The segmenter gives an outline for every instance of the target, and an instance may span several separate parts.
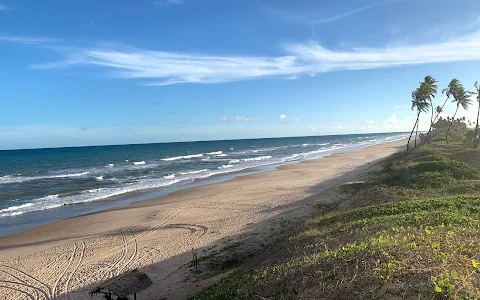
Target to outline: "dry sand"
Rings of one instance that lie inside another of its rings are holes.
[[[378,161],[404,146],[405,142],[401,141],[368,147],[362,150],[336,154],[324,158],[281,167],[275,171],[253,174],[220,183],[183,190],[161,198],[133,203],[131,205],[60,221],[34,228],[23,233],[0,239],[0,299],[90,299],[88,292],[95,283],[134,268],[138,268],[149,276],[154,283],[149,289],[139,294],[137,299],[181,299],[220,278],[223,267],[234,263],[241,255],[260,247],[272,239],[276,238],[313,213],[317,204],[338,202],[341,198],[337,188],[341,183],[358,179]],[[190,266],[193,248],[200,258],[211,257],[200,264],[201,274],[196,274]]]

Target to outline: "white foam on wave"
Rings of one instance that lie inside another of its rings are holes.
[[[219,154],[215,156],[219,157],[225,157],[228,155],[226,154]]]
[[[144,165],[147,163],[144,161],[140,161],[136,162],[133,162],[134,165]]]
[[[192,155],[189,155],[181,156],[166,158],[162,159],[162,161],[173,161],[177,160],[186,159],[196,158],[203,157],[203,154],[196,154]]]
[[[73,204],[86,203],[101,200],[135,191],[157,188],[171,185],[180,181],[177,179],[172,180],[158,179],[147,179],[142,181],[126,184],[120,187],[98,189],[94,190],[89,190],[80,194],[73,195],[62,197],[58,197],[58,195],[51,195],[33,200],[31,202],[17,206],[8,207],[4,209],[0,209],[0,217],[9,217],[31,212],[45,210]]]
[[[250,158],[241,159],[246,162],[250,161],[254,161],[265,160],[270,159],[273,157],[269,155],[267,156],[262,156]]]
[[[229,164],[233,164],[240,163],[240,160],[238,159],[232,159],[234,160],[230,160],[229,163]]]
[[[16,216],[32,210],[38,210],[34,208],[36,207],[34,202],[30,202],[21,205],[8,207],[9,208],[0,209],[0,217],[11,216]],[[58,199],[59,194],[54,194],[56,195],[50,195],[40,198],[39,200],[43,202],[55,201],[55,199]],[[53,208],[52,204],[47,206],[47,208]]]
[[[177,174],[183,175],[187,175],[196,174],[208,171],[208,169],[204,169],[200,170],[190,171],[184,172],[180,172]]]
[[[99,181],[103,181],[104,180],[103,176],[98,176],[94,178]]]
[[[302,154],[293,154],[293,155],[282,158],[282,161],[285,162],[294,161],[299,160],[302,156]]]
[[[164,176],[165,179],[171,179],[175,178],[175,174],[172,174]]]
[[[303,145],[302,143],[302,147],[306,147],[310,145],[308,143],[304,143]]]
[[[107,188],[98,188],[96,189],[91,189],[84,191],[87,193],[93,193],[101,191]]]
[[[104,167],[113,168],[114,166],[114,164],[110,164],[112,163],[108,164]]]
[[[208,152],[205,154],[212,155],[219,155],[223,153],[223,151],[216,151],[214,152]]]
[[[227,165],[223,165],[218,167],[218,169],[225,169],[234,167],[234,165],[229,165],[231,164]]]
[[[90,172],[79,172],[81,173],[76,173],[64,174],[56,175],[34,176],[29,176],[31,177],[23,176],[16,176],[8,175],[0,177],[0,185],[5,184],[19,183],[38,180],[60,179],[65,178],[70,178],[81,177],[90,174]]]
[[[89,174],[91,172],[82,172],[80,173],[65,174],[50,176],[46,176],[42,179],[59,178],[66,178],[79,177],[84,176]]]

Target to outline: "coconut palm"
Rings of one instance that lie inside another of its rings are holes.
[[[474,148],[476,149],[478,146],[479,141],[478,138],[479,120],[480,112],[480,86],[478,82],[475,82],[474,87],[475,85],[476,92],[475,92],[477,97],[476,98],[477,101],[479,105],[477,112],[477,116],[475,129],[474,134]]]
[[[457,105],[453,118],[451,119],[454,120],[460,106],[465,110],[468,110],[469,107],[472,103],[472,99],[471,101],[470,96],[473,94],[465,89],[461,83],[459,82],[455,89],[453,90],[451,95],[453,96],[454,100],[451,101]],[[451,128],[453,124],[453,121],[451,122],[447,130],[446,139],[447,144],[448,142],[448,135]]]
[[[455,90],[459,88],[461,85],[460,81],[459,80],[454,78],[454,79],[451,80],[448,85],[443,91],[442,89],[442,94],[446,94],[446,98],[440,110],[443,112],[444,107],[449,99],[453,96]],[[449,119],[449,117],[447,117],[447,122]]]
[[[424,112],[428,111],[428,107],[429,105],[426,100],[427,96],[425,87],[423,89],[421,84],[420,88],[418,88],[413,92],[412,93],[412,110],[416,109],[417,111],[417,116],[416,121],[409,137],[409,139],[407,145],[407,151],[408,153],[411,138],[416,128],[417,130],[415,138],[415,148],[416,146],[416,141],[418,132],[419,118],[421,113]]]
[[[427,98],[428,101],[430,105],[431,111],[431,117],[430,126],[429,130],[427,134],[427,141],[430,142],[430,137],[432,128],[434,121],[434,111],[433,107],[432,98],[435,98],[435,95],[437,92],[438,87],[436,79],[434,77],[427,75],[424,79],[424,81],[420,83],[425,91]]]

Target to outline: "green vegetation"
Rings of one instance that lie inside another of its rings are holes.
[[[189,299],[405,299],[480,299],[480,151],[466,148],[463,142],[447,144],[434,142],[419,147],[410,153],[399,152],[386,159],[381,170],[372,174],[364,180],[342,185],[340,189],[350,205],[343,210],[331,208],[327,211],[319,209],[319,214],[289,236],[270,245],[215,285],[202,291]]]

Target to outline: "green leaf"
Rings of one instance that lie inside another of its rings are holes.
[[[442,288],[438,287],[440,286],[435,286],[435,292],[438,293],[442,293]]]

